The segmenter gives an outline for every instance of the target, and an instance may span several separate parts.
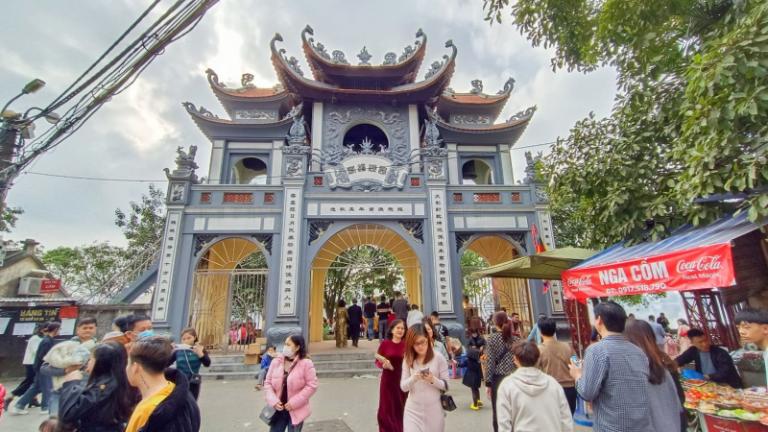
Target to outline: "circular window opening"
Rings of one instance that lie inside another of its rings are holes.
[[[388,140],[386,134],[378,127],[368,124],[359,124],[348,130],[343,139],[343,145],[358,153],[367,154],[373,154],[388,149]]]
[[[236,184],[267,184],[267,179],[268,175],[267,168],[267,164],[261,159],[253,157],[246,157],[237,162],[233,168],[233,179]]]
[[[492,171],[489,165],[484,161],[472,159],[466,162],[462,165],[462,184],[481,185],[485,185],[492,184]]]

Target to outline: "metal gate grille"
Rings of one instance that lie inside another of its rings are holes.
[[[262,335],[264,324],[264,308],[268,269],[240,270],[216,271],[200,270],[195,273],[190,325],[196,329],[201,343],[210,350],[231,351],[244,351],[247,345]]]

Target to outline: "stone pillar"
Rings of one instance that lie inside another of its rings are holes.
[[[418,108],[415,104],[408,105],[408,115],[409,137],[411,155],[420,149],[419,126]],[[421,168],[417,165],[412,165],[412,173],[419,173]]]
[[[214,140],[212,143],[211,157],[210,159],[207,183],[210,184],[224,184],[228,182],[229,173],[223,173],[223,164],[224,148],[225,142],[222,140]],[[224,178],[221,178],[223,174]]]
[[[303,117],[297,109],[288,137],[288,144],[282,148],[283,158],[283,171],[284,201],[279,269],[280,273],[275,305],[277,313],[266,334],[268,343],[281,346],[288,335],[302,332],[299,310],[300,301],[298,292],[303,276],[300,271],[302,246],[303,191],[307,170],[307,161],[310,148],[307,144],[306,132]]]
[[[462,180],[460,167],[459,164],[459,158],[457,148],[457,144],[447,144],[446,147],[448,151],[448,174],[449,184],[456,185],[460,185]]]
[[[501,163],[502,171],[502,180],[504,185],[514,185],[514,175],[511,161],[510,146],[507,144],[500,144],[499,147],[499,151]]]
[[[169,308],[171,301],[177,298],[185,298],[185,293],[174,292],[174,269],[178,256],[178,252],[182,237],[182,223],[185,206],[189,203],[191,185],[198,182],[195,171],[198,167],[194,160],[197,148],[196,146],[191,146],[188,153],[183,151],[182,147],[177,148],[176,168],[171,172],[167,167],[164,171],[169,182],[166,198],[167,216],[159,259],[158,277],[152,302],[151,317],[157,328],[164,329],[170,329],[173,323],[171,321],[180,317],[170,317]]]

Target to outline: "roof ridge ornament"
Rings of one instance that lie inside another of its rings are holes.
[[[207,79],[211,85],[222,88],[226,87],[225,83],[220,82],[217,73],[212,69],[211,68],[207,68],[205,72],[206,74]]]
[[[253,88],[257,87],[253,84],[254,76],[254,75],[250,73],[243,73],[241,77],[241,82],[242,88]]]
[[[300,76],[304,76],[303,72],[300,67],[297,58],[293,56],[289,58],[286,54],[286,50],[283,48],[277,49],[276,42],[283,42],[283,38],[280,33],[275,33],[275,34],[270,42],[270,46],[273,54],[279,55],[288,67],[294,72]]]
[[[483,83],[481,79],[476,79],[471,81],[472,90],[471,88],[470,93],[470,94],[481,95],[483,94]]]
[[[427,80],[438,74],[438,72],[449,64],[452,59],[455,59],[457,53],[457,49],[452,40],[449,39],[445,44],[445,48],[452,48],[452,52],[451,56],[447,55],[443,55],[443,61],[435,61],[431,64],[430,68],[425,75],[424,79]]]
[[[314,36],[314,30],[310,25],[306,25],[304,29],[301,34],[302,38],[306,40],[308,44],[313,50],[315,52],[322,57],[328,60],[331,60],[331,57],[323,43],[315,42],[314,38],[312,37],[307,38],[306,35],[307,34]]]
[[[372,57],[371,54],[367,51],[367,47],[365,46],[364,46],[361,51],[357,56],[357,58],[361,60],[360,61],[359,65],[371,66],[369,65],[371,65],[369,61]]]
[[[418,50],[422,46],[426,45],[427,38],[426,35],[420,27],[416,33],[415,37],[417,38],[421,37],[423,39],[420,41],[418,40],[414,42],[413,46],[409,45],[403,48],[403,52],[397,60],[397,62],[394,62],[394,58],[389,57],[392,61],[392,63],[387,63],[389,52],[385,57],[385,65],[391,64],[401,63],[405,61],[414,55]]]
[[[515,79],[511,77],[505,82],[503,89],[498,92],[497,95],[510,94],[514,88],[515,83]]]
[[[344,52],[340,50],[334,50],[332,53],[332,59],[333,63],[337,64],[341,64],[348,65],[350,64],[346,59]]]
[[[524,110],[519,111],[508,118],[507,123],[517,121],[527,120],[531,118],[537,109],[536,104]]]
[[[208,118],[219,119],[219,117],[208,110],[201,105],[198,109],[192,102],[183,102],[182,104],[188,112],[192,114],[197,115]]]

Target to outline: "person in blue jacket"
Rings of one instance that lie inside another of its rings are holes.
[[[273,358],[277,356],[276,350],[275,346],[270,345],[262,355],[259,374],[257,378],[256,390],[261,390],[267,373],[270,366]]]

